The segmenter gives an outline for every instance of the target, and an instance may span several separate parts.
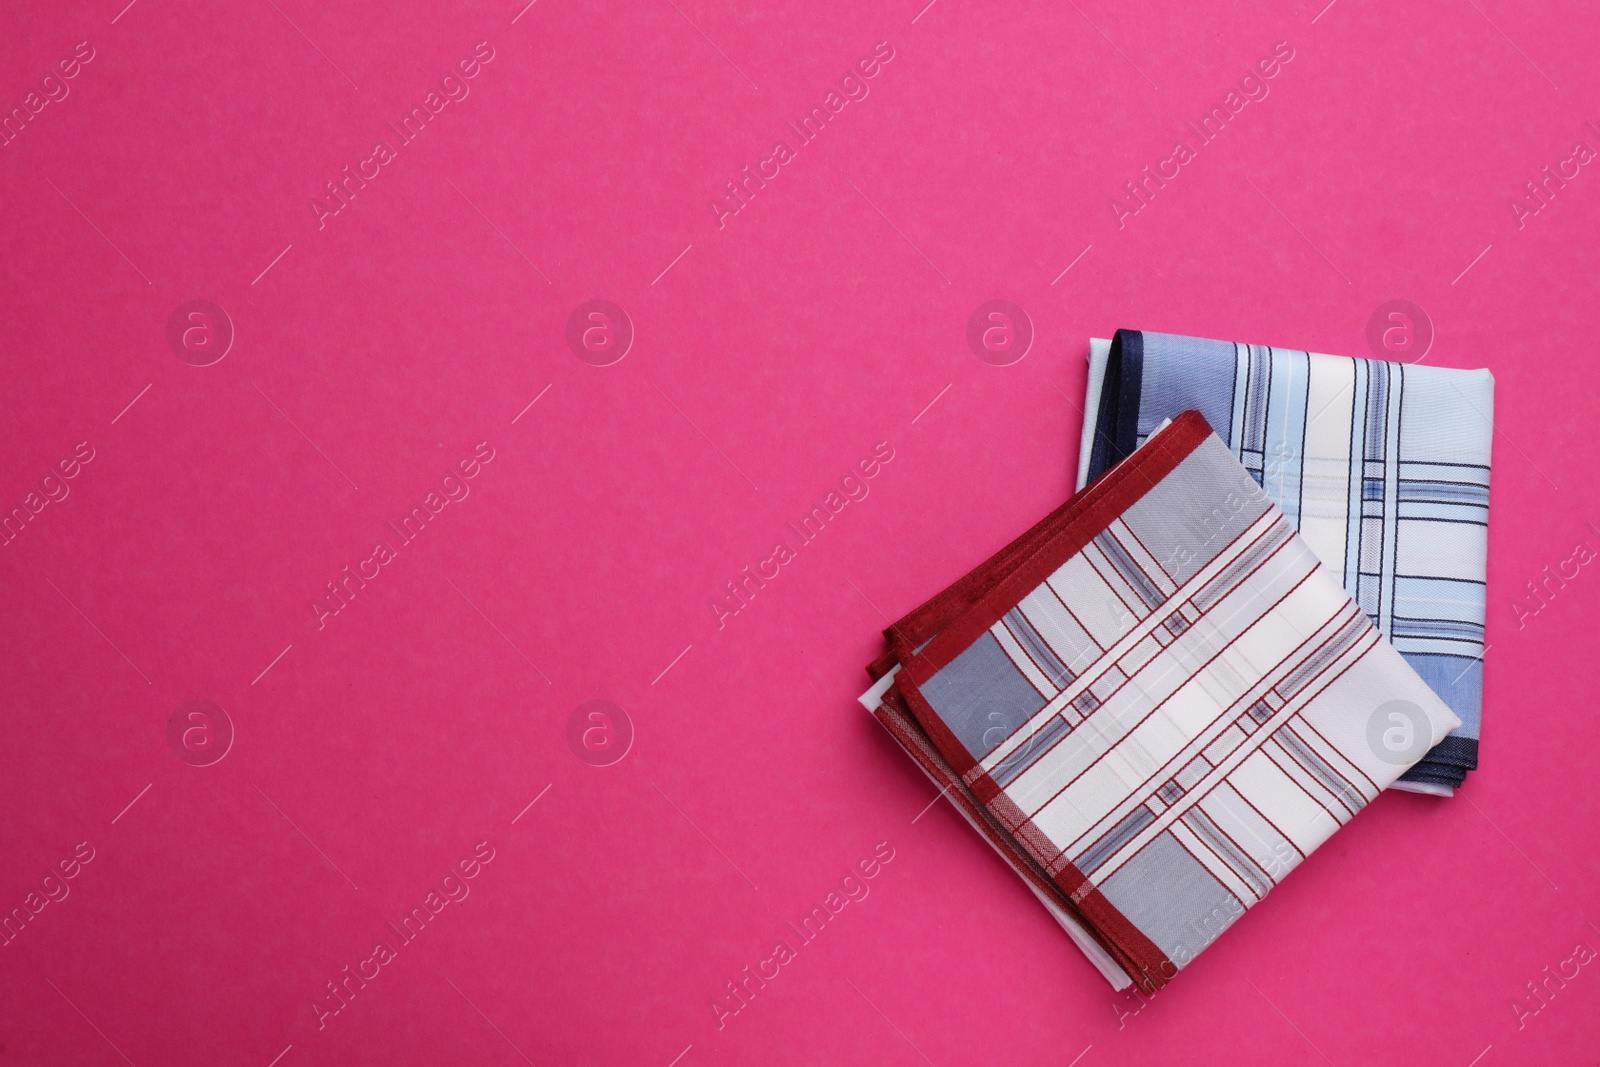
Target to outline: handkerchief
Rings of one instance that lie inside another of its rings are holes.
[[[1382,633],[1461,719],[1463,724],[1400,780],[1396,788],[1449,795],[1477,763],[1481,718],[1488,503],[1494,379],[1488,371],[1437,368],[1119,329],[1113,341],[1091,341],[1088,399],[1079,462],[1079,488],[1116,463],[1165,420],[1197,408]]]
[[[1166,982],[1459,721],[1376,629],[1198,413],[1190,411],[972,573],[885,631],[890,650],[868,669],[876,684],[861,699],[1039,896],[1114,984],[1152,991]]]

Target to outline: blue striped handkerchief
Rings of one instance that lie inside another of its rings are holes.
[[[1481,715],[1488,503],[1494,378],[1487,370],[1455,370],[1120,329],[1112,341],[1092,340],[1078,483],[1080,489],[1128,455],[1164,422],[1189,409],[1198,409],[1382,633],[1463,722],[1394,786],[1448,796],[1477,763]]]

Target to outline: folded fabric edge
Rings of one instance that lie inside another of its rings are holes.
[[[1430,795],[1444,797],[1452,797],[1454,791],[1452,787],[1444,785],[1421,781],[1409,781],[1401,779],[1389,785],[1389,789],[1423,795]]]
[[[1465,780],[1471,769],[1450,763],[1434,761],[1426,756],[1409,769],[1404,777],[1417,779],[1446,778],[1451,779],[1457,784]]]
[[[1097,413],[1100,401],[1101,387],[1111,345],[1110,339],[1091,338],[1089,342],[1088,365],[1085,392],[1085,400],[1082,412],[1083,418],[1075,488],[1080,491],[1087,485],[1092,445],[1097,427]]]
[[[898,700],[887,694],[898,666],[888,675],[888,684],[873,688],[859,698],[878,721],[944,796],[948,796],[957,811],[1019,877],[1101,975],[1117,992],[1129,989],[1136,983],[1127,970],[1073,913],[1071,903],[1019,847],[1007,837],[964,784],[953,773]]]
[[[1448,736],[1431,749],[1389,788],[1405,789],[1413,785],[1434,787],[1428,790],[1412,789],[1413,792],[1433,792],[1441,788],[1450,792],[1434,795],[1453,795],[1453,790],[1463,784],[1469,772],[1477,767],[1477,739]]]
[[[1444,765],[1465,771],[1477,769],[1479,741],[1475,738],[1455,736],[1449,736],[1427,752],[1419,765],[1426,764]]]
[[[1093,419],[1093,430],[1089,437],[1089,460],[1085,474],[1086,481],[1096,478],[1132,454],[1135,450],[1143,373],[1143,334],[1137,330],[1118,329],[1110,342],[1099,378],[1095,406],[1085,409],[1085,421]]]
[[[1420,769],[1421,763],[1412,768],[1404,779],[1408,783],[1440,785],[1455,788],[1460,787],[1465,782],[1466,772],[1453,768],[1440,770]],[[1398,779],[1391,786],[1399,783],[1402,779]]]
[[[883,700],[885,694],[892,684],[901,667],[896,663],[879,677],[869,689],[857,699],[868,712],[875,712]]]

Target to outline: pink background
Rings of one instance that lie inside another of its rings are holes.
[[[0,758],[0,908],[9,914],[83,841],[95,856],[0,952],[0,1064],[459,1063],[1018,1063],[1528,1064],[1589,1062],[1600,1047],[1600,968],[1585,966],[1535,1014],[1525,985],[1600,939],[1594,629],[1600,577],[1588,566],[1519,620],[1524,585],[1600,539],[1592,447],[1600,176],[1586,165],[1521,229],[1508,201],[1582,141],[1600,149],[1600,28],[1583,0],[1165,4],[1133,14],[1110,2],[754,4],[717,0],[359,3],[70,0],[0,15],[0,105],[10,112],[84,39],[95,55],[0,153],[4,214],[0,506],[14,508],[83,440],[95,456],[0,554],[7,743]],[[1148,1005],[1114,994],[996,857],[854,702],[883,624],[941,588],[1069,494],[1089,337],[1127,326],[1365,355],[1368,315],[1394,297],[1426,308],[1437,332],[1429,363],[1493,369],[1498,383],[1483,764],[1456,800],[1386,795]],[[482,440],[496,453],[471,486],[321,629],[308,604]],[[1109,200],[1283,40],[1295,58],[1121,230]],[[710,603],[880,441],[895,453],[856,501],[720,629]],[[482,40],[495,51],[469,87],[321,228],[309,203]],[[708,203],[881,41],[895,58],[723,228]],[[495,850],[470,887],[320,1030],[312,1002],[483,840]],[[720,1029],[712,1003],[881,841],[894,851],[869,888]],[[967,316],[995,297],[1023,306],[1038,336],[1020,363],[987,366],[965,344]],[[222,362],[195,368],[168,349],[167,317],[196,297],[222,305],[238,335]],[[567,348],[567,316],[593,298],[624,307],[637,334],[624,360],[595,368]],[[621,762],[595,768],[568,747],[567,720],[591,698],[624,707],[637,735]],[[167,744],[168,717],[197,698],[224,707],[237,736],[221,762],[191,767]]]

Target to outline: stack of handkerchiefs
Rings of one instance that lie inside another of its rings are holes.
[[[1022,878],[1114,987],[1157,990],[1369,801],[1389,786],[1448,795],[1477,761],[1492,378],[1486,373],[1442,370],[1120,330],[1113,341],[1093,344],[1078,494],[965,577],[884,631],[889,649],[868,668],[874,684],[861,700]]]

